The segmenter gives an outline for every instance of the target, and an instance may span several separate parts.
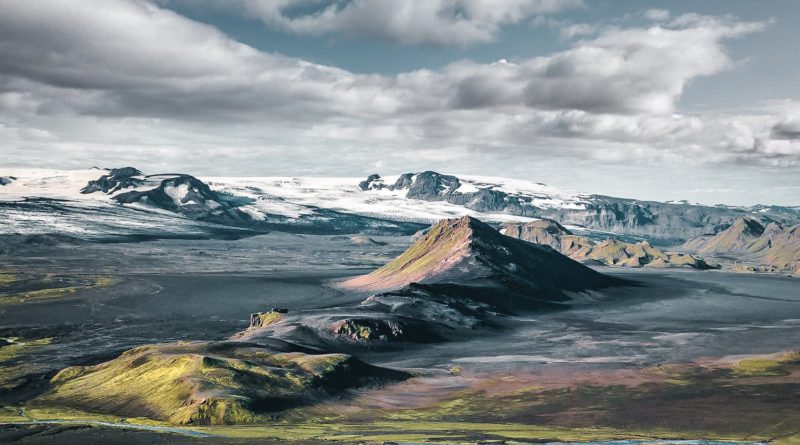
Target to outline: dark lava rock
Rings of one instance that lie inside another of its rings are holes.
[[[392,342],[403,341],[423,343],[438,341],[443,338],[433,332],[430,327],[420,321],[412,321],[408,322],[400,320],[387,318],[349,318],[336,321],[332,325],[333,332],[338,336],[354,341],[369,341]]]
[[[196,219],[225,222],[250,222],[252,218],[236,208],[243,202],[229,200],[214,191],[206,184],[200,180],[190,175],[176,175],[167,177],[155,188],[143,191],[136,190],[118,194],[113,199],[122,204],[126,204],[139,202],[184,215]],[[170,190],[185,190],[183,196],[171,195]]]
[[[371,174],[366,180],[359,183],[359,188],[363,191],[377,189],[381,189],[385,187],[385,185],[382,180],[381,176],[377,174]]]
[[[134,188],[144,183],[144,180],[138,177],[142,176],[142,172],[132,167],[114,168],[106,175],[101,176],[99,179],[91,181],[80,191],[84,194],[93,193],[99,191],[105,193],[113,193],[119,190],[127,188]]]
[[[399,176],[395,183],[389,188],[392,190],[400,190],[407,189],[411,187],[413,183],[413,179],[414,173],[406,173]]]
[[[412,185],[408,188],[407,197],[409,198],[427,200],[436,200],[435,198],[449,195],[453,193],[462,185],[457,177],[449,175],[444,175],[431,171],[427,171],[417,175]]]

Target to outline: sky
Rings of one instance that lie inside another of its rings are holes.
[[[180,171],[200,176],[365,176],[431,170],[447,173],[520,178],[584,192],[653,200],[686,200],[703,203],[800,205],[800,11],[797,1],[495,0],[0,0],[0,167],[80,168],[134,166],[148,173]]]

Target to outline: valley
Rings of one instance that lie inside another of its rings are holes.
[[[721,411],[718,417],[695,413],[706,403],[730,404],[723,399],[748,390],[752,395],[736,409],[751,410],[780,394],[790,404],[797,386],[791,361],[778,372],[726,377],[724,372],[744,357],[796,350],[800,321],[790,317],[800,303],[795,278],[710,271],[674,270],[641,270],[600,267],[596,270],[630,284],[595,293],[569,307],[499,317],[493,324],[446,341],[393,348],[349,348],[360,360],[375,366],[412,372],[413,377],[405,383],[347,389],[334,401],[319,400],[310,406],[290,408],[260,426],[189,426],[186,433],[166,422],[127,415],[125,423],[116,427],[97,425],[55,433],[69,441],[100,435],[111,443],[126,441],[135,425],[162,425],[166,430],[149,434],[183,434],[183,441],[250,441],[262,436],[294,441],[334,439],[338,441],[523,439],[580,440],[698,437],[729,440],[770,439],[788,433],[792,424],[776,407],[737,429],[716,422],[736,413]],[[30,441],[53,428],[35,422],[119,422],[119,416],[69,409],[45,396],[53,376],[67,366],[86,366],[110,360],[129,348],[180,341],[224,341],[247,329],[250,313],[286,307],[290,316],[306,313],[336,314],[329,308],[356,305],[364,298],[327,287],[326,282],[367,272],[401,254],[413,240],[381,238],[386,244],[369,246],[370,255],[352,255],[346,264],[336,260],[346,251],[357,252],[364,248],[350,240],[317,235],[291,237],[292,253],[280,247],[279,236],[271,234],[251,238],[249,242],[165,240],[126,244],[92,244],[83,250],[49,246],[4,260],[34,271],[58,263],[78,275],[104,269],[116,282],[104,289],[83,289],[58,299],[33,301],[0,309],[0,322],[5,336],[17,336],[31,345],[2,360],[4,373],[11,369],[20,377],[2,390],[3,420],[19,426],[3,427],[2,434],[30,433]],[[653,407],[670,400],[671,416],[654,425],[645,417],[620,423],[635,401]],[[581,404],[590,404],[596,426],[589,428],[569,420],[568,411],[589,412]],[[305,264],[316,264],[320,272],[310,273]],[[567,388],[579,392],[565,399],[562,395]],[[59,314],[37,323],[40,314]],[[113,271],[105,258],[116,257]],[[186,434],[194,432],[209,436],[201,439]]]
[[[253,214],[259,200],[248,187],[219,189],[220,180],[205,183],[187,176],[143,176],[136,170],[121,169],[87,182],[77,195],[68,174],[54,176],[69,188],[47,189],[49,195],[4,201],[15,221],[3,236],[0,329],[0,439],[34,444],[54,436],[67,443],[99,438],[107,443],[178,437],[187,442],[251,443],[266,438],[285,442],[582,441],[681,439],[791,443],[797,439],[794,401],[800,390],[798,349],[800,295],[791,268],[778,267],[765,274],[741,273],[730,259],[770,236],[766,250],[787,235],[772,228],[748,236],[739,219],[681,247],[639,237],[645,226],[617,233],[545,219],[546,208],[588,211],[592,197],[554,192],[511,207],[488,207],[473,200],[491,191],[508,194],[511,181],[498,185],[434,174],[400,176],[393,182],[373,177],[346,192],[388,194],[391,200],[374,206],[402,204],[416,209],[408,219],[330,203],[325,210],[307,201],[320,190],[291,191],[268,205],[307,206],[295,215]],[[35,198],[74,216],[86,232],[20,215]],[[717,216],[740,214],[748,210],[727,208]],[[780,254],[794,256],[790,237]],[[450,218],[429,224],[443,208]],[[773,216],[790,225],[791,212]],[[135,214],[139,225],[129,226],[124,218]],[[748,422],[729,421],[747,415]]]
[[[635,1],[575,0],[8,0],[0,2],[0,445],[800,445],[800,68],[794,43],[800,42],[800,3],[789,0]]]

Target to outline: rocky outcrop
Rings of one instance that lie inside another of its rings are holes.
[[[256,328],[265,327],[282,320],[284,314],[288,313],[288,310],[274,308],[267,312],[260,312],[252,313],[250,317],[250,321],[249,328]]]
[[[145,183],[142,172],[132,167],[114,168],[107,174],[102,176],[96,180],[89,181],[87,185],[80,192],[86,194],[97,192],[108,194],[114,193],[123,189],[137,187]]]
[[[531,197],[517,197],[513,199],[506,193],[486,188],[481,188],[473,192],[463,192],[459,191],[462,185],[461,181],[457,176],[441,174],[433,171],[426,171],[419,173],[407,173],[399,176],[393,185],[385,185],[379,175],[373,174],[359,184],[359,188],[363,191],[386,189],[394,191],[405,190],[407,198],[428,201],[442,201],[463,206],[469,209],[481,212],[502,212],[516,214],[532,214],[530,209],[526,209],[520,202],[530,201]]]
[[[333,322],[331,326],[334,335],[343,337],[349,340],[356,341],[371,341],[386,342],[390,341],[395,342],[399,341],[422,342],[429,341],[433,339],[428,333],[423,333],[424,329],[416,329],[412,324],[397,320],[392,319],[372,318],[348,318]]]
[[[404,328],[401,324],[393,320],[367,319],[356,319],[351,318],[336,321],[332,326],[333,332],[337,335],[348,337],[354,340],[381,340],[385,341],[402,337]]]
[[[447,201],[447,197],[454,195],[461,184],[457,177],[449,175],[444,175],[431,171],[426,171],[417,175],[409,186],[408,181],[404,180],[400,187],[396,183],[395,188],[403,188],[408,190],[406,196],[412,199],[419,199],[432,201],[443,198]]]
[[[386,187],[380,175],[374,174],[369,176],[366,180],[359,183],[359,187],[362,191],[373,190],[379,190]]]
[[[122,204],[140,203],[181,214],[194,219],[229,222],[234,221],[248,221],[252,218],[237,208],[241,203],[236,200],[230,200],[210,189],[208,185],[193,176],[187,175],[160,175],[147,177],[151,179],[160,180],[156,187],[145,190],[136,190],[120,193],[114,196],[114,200]]]
[[[395,183],[391,186],[393,190],[401,190],[410,188],[414,182],[414,173],[407,173],[399,176]]]
[[[10,184],[17,179],[16,177],[12,176],[0,176],[0,186],[4,186]]]
[[[593,241],[586,237],[575,235],[557,222],[550,220],[540,220],[528,223],[508,223],[503,225],[500,230],[506,235],[537,244],[546,245],[577,261],[599,263],[611,266],[636,267],[690,267],[698,269],[707,269],[716,268],[703,260],[688,254],[665,251],[654,247],[645,241],[633,243],[610,238],[600,242]]]
[[[250,201],[240,198],[224,196],[214,191],[204,182],[192,176],[183,174],[172,174],[144,176],[138,169],[131,167],[110,169],[109,173],[89,182],[80,192],[84,194],[99,192],[111,195],[113,200],[121,204],[138,203],[183,215],[193,219],[216,221],[227,223],[245,222],[252,219],[245,213],[236,208]]]
[[[418,174],[410,173],[400,175],[394,184],[387,185],[378,173],[368,176],[366,180],[359,183],[359,187],[362,191],[388,189],[393,191],[398,190],[407,190],[406,197],[413,199],[418,199],[430,201],[446,200],[452,195],[454,195],[461,184],[457,177],[449,175],[444,175],[431,171],[426,171]]]
[[[558,251],[563,253],[562,246],[562,239],[565,235],[572,237],[573,233],[557,222],[549,219],[543,219],[527,223],[508,223],[501,226],[500,232],[508,236],[537,244],[548,246]]]

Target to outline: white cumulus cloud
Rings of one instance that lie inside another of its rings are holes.
[[[725,48],[727,40],[762,30],[768,24],[690,14],[643,26],[597,28],[562,51],[528,59],[479,63],[465,59],[436,70],[420,69],[394,75],[360,74],[283,55],[261,51],[236,41],[216,29],[149,2],[137,0],[74,1],[62,0],[3,1],[0,17],[0,135],[4,157],[19,163],[53,163],[76,166],[116,160],[173,163],[201,163],[217,151],[225,152],[227,161],[212,161],[220,173],[245,171],[264,158],[274,167],[335,174],[339,166],[384,160],[385,165],[405,165],[409,156],[440,162],[443,156],[466,166],[476,154],[491,154],[491,161],[480,166],[490,169],[534,159],[540,161],[566,159],[615,163],[627,161],[675,166],[703,163],[796,166],[800,157],[797,120],[800,104],[791,102],[729,112],[681,114],[677,104],[690,81],[735,67]],[[459,7],[455,21],[479,18],[492,26],[464,24],[487,32],[473,35],[491,39],[497,27],[553,7],[550,2],[512,2],[495,9],[482,2],[431,2],[427,8]],[[389,3],[355,1],[324,7],[308,19],[337,22],[355,11]],[[424,16],[433,21],[451,20],[431,9]],[[269,2],[282,14],[288,14],[289,2]],[[422,3],[392,2],[399,9]],[[285,20],[303,20],[304,14],[292,15]]]

